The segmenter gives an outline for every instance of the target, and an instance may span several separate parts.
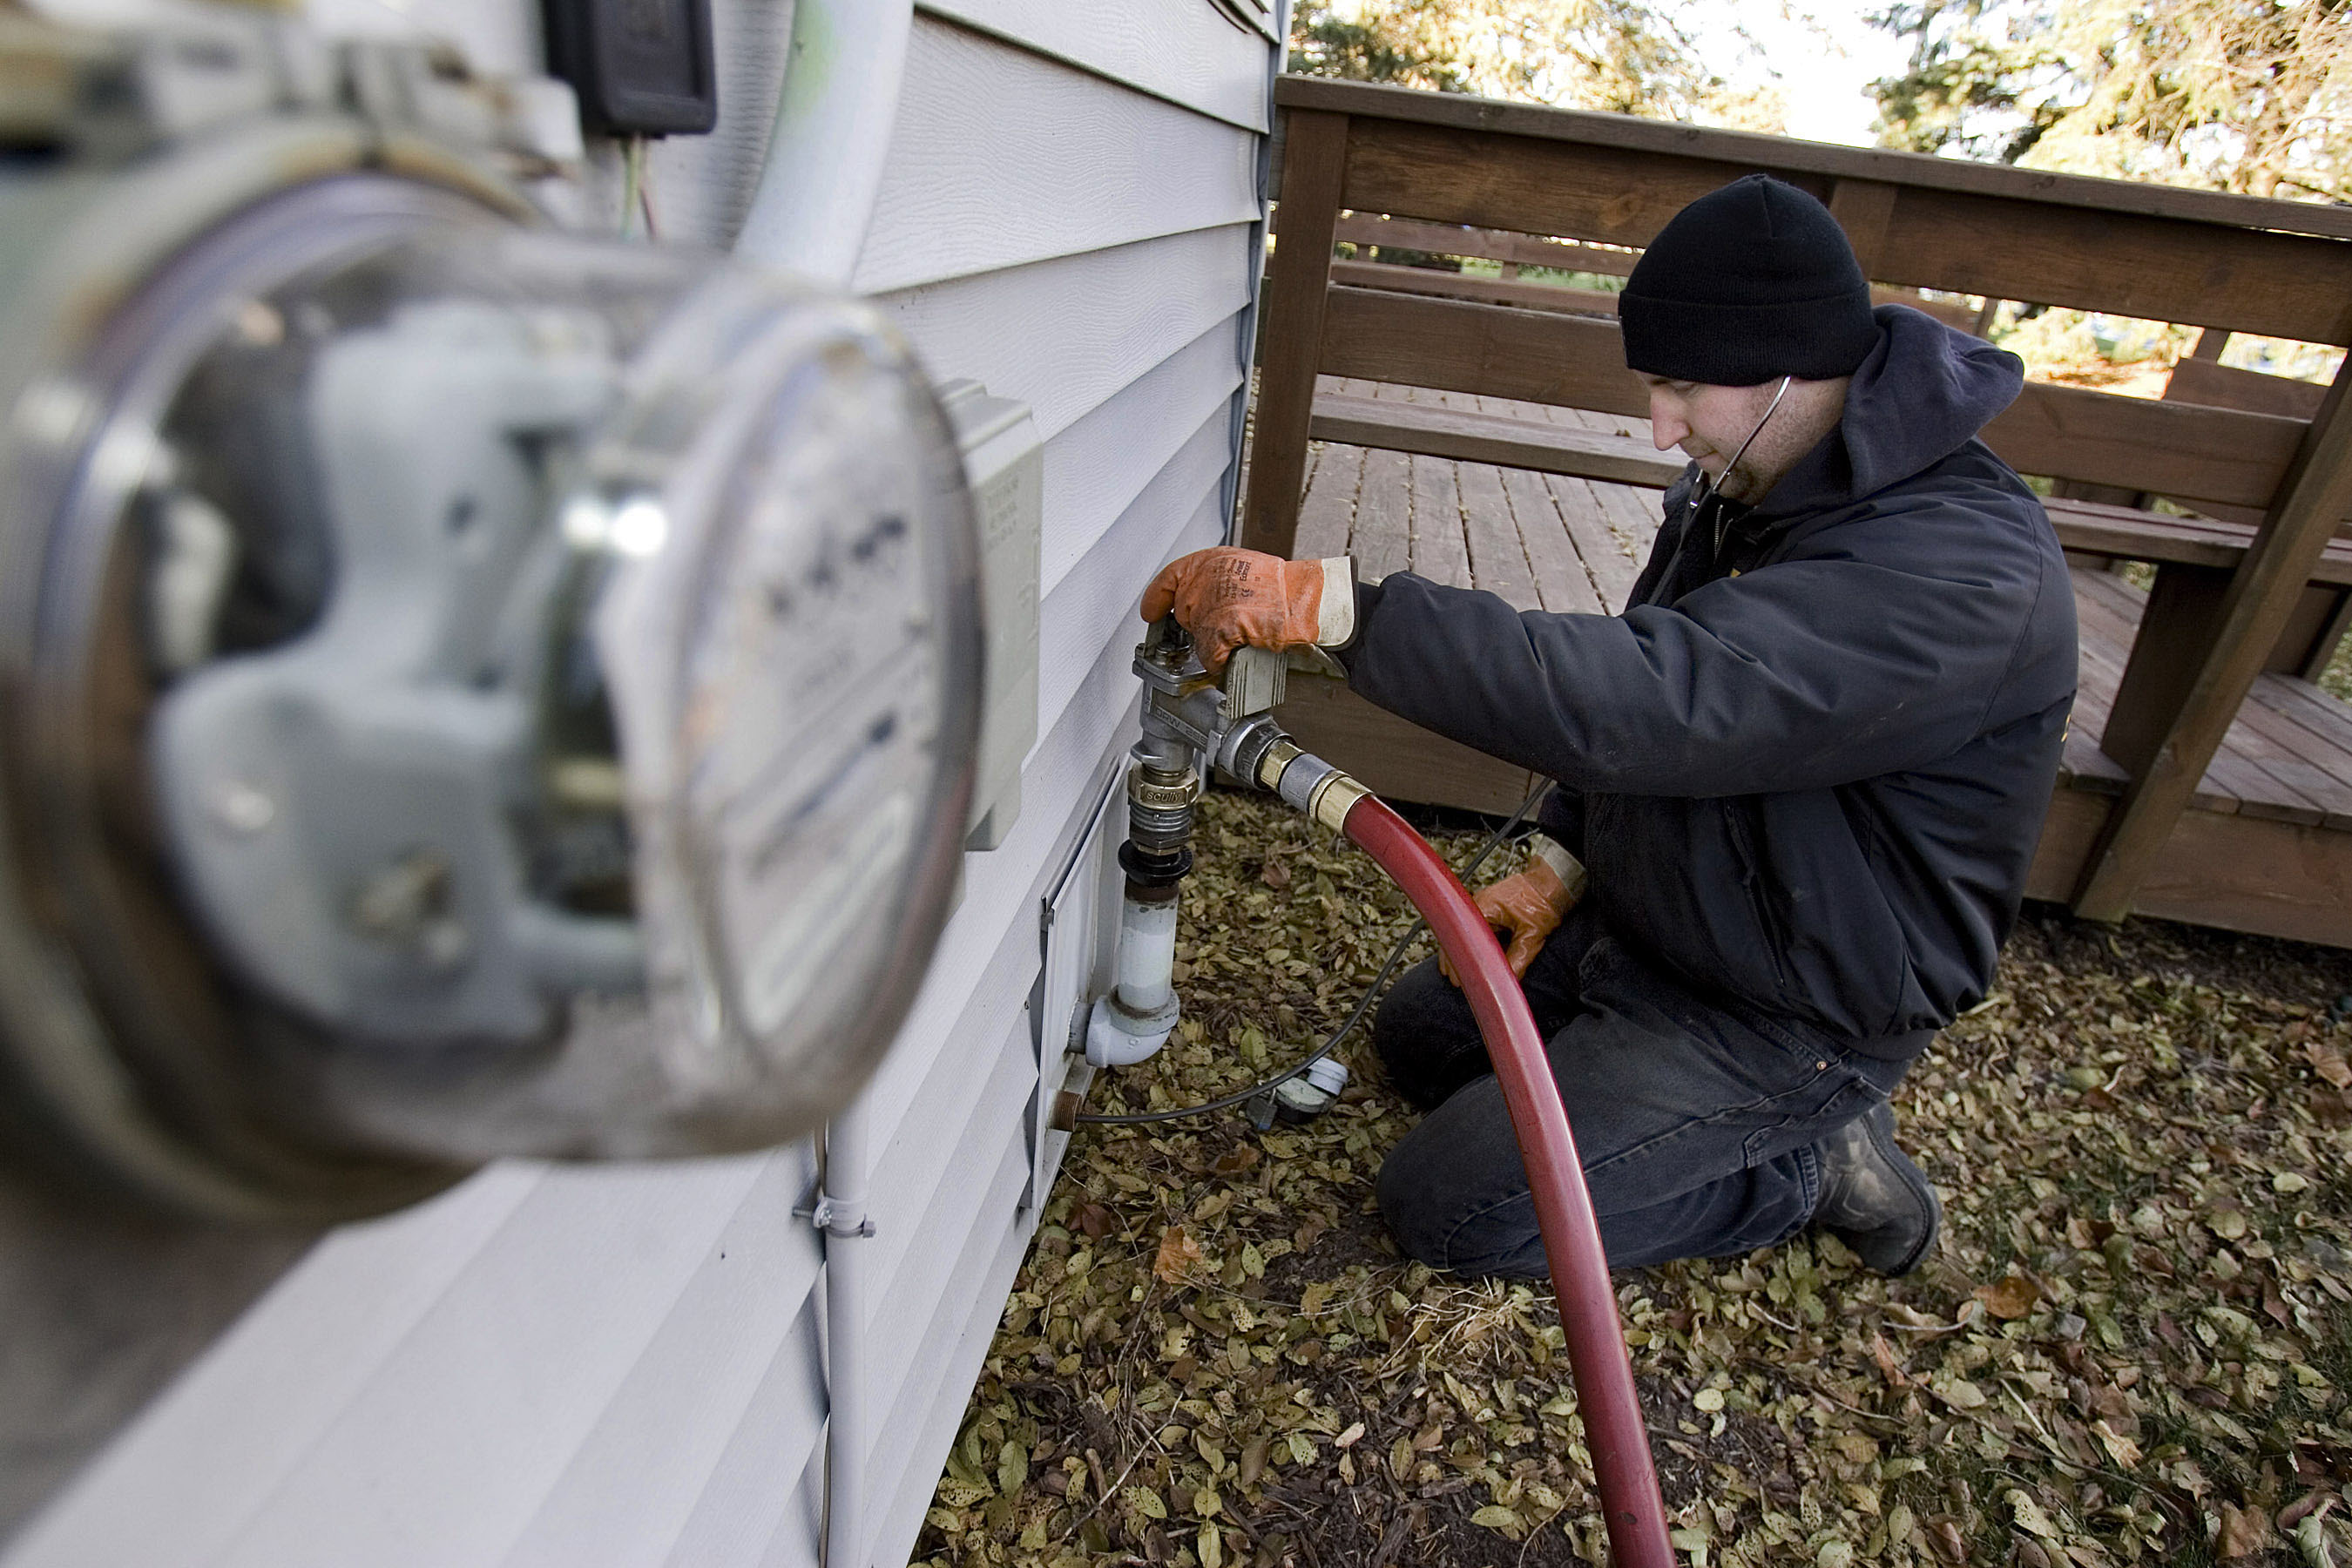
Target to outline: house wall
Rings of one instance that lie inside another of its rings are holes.
[[[826,1246],[869,1248],[864,1563],[905,1562],[1035,1217],[1042,1068],[1058,1075],[1077,979],[1044,984],[1043,901],[1059,886],[1083,907],[1104,880],[1097,824],[1134,730],[1133,603],[1160,563],[1223,537],[1237,455],[1274,46],[1203,0],[935,0],[919,6],[883,184],[854,275],[940,378],[970,377],[1031,406],[1045,448],[1038,741],[1024,766],[1020,817],[999,849],[968,857],[961,900],[897,1044],[862,1101],[875,1153],[871,1239],[827,1243],[791,1211],[813,1195],[817,1159],[808,1145],[726,1160],[595,1167],[504,1163],[418,1209],[327,1236],[265,1293],[13,1543],[6,1568],[104,1563],[242,1564],[790,1564],[816,1561],[824,1458]],[[726,245],[750,205],[784,66],[790,4],[717,0],[723,114],[718,134],[657,144],[649,182],[665,236]],[[446,9],[481,50],[534,49],[522,0],[418,0],[404,9],[428,28]]]

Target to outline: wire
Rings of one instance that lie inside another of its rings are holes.
[[[619,236],[623,239],[632,238],[639,205],[645,142],[642,137],[630,137],[625,141],[623,148],[623,172],[624,179]]]
[[[654,176],[648,148],[642,137],[639,141],[640,152],[640,168],[638,183],[638,205],[643,216],[648,240],[658,243],[661,237],[656,213],[653,189]]]
[[[1362,1022],[1413,940],[1426,928],[1426,921],[1417,918],[1395,943],[1381,969],[1362,992],[1349,1015],[1316,1050],[1276,1076],[1202,1104],[1145,1112],[1112,1113],[1080,1112],[1075,1120],[1080,1124],[1114,1125],[1144,1125],[1213,1113],[1243,1104],[1294,1079],[1335,1050]],[[1550,780],[1539,781],[1507,820],[1490,834],[1462,874],[1465,879],[1475,874],[1505,839],[1526,820],[1553,786]]]
[[[1698,504],[1703,507],[1706,500],[1721,494],[1721,484],[1732,479],[1734,470],[1754,440],[1780,404],[1793,378],[1785,374],[1764,413],[1726,465],[1721,476],[1708,484],[1708,495],[1702,497]],[[1714,541],[1714,554],[1719,559],[1722,552],[1727,524],[1726,514],[1718,508]]]

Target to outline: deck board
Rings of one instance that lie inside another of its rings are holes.
[[[2344,705],[2305,681],[2265,674],[2256,679],[2252,694],[2254,702],[2297,732],[2290,743],[2328,770],[2332,777],[2352,780],[2352,730],[2343,721]]]
[[[1412,457],[1412,570],[1417,574],[1445,585],[1468,588],[1474,585],[1457,485],[1456,464],[1451,459],[1416,454]]]
[[[1409,486],[1410,460],[1406,454],[1383,450],[1368,450],[1364,453],[1361,480],[1349,546],[1362,574],[1373,580],[1410,569],[1411,493]]]
[[[1311,478],[1302,501],[1295,551],[1300,559],[1320,559],[1348,553],[1365,452],[1361,447],[1326,444],[1311,454]]]
[[[1521,611],[1543,607],[1513,519],[1504,481],[1506,470],[1481,464],[1460,463],[1456,469],[1475,586],[1496,594]]]
[[[1553,495],[1543,482],[1545,476],[1529,470],[1504,470],[1504,487],[1521,549],[1529,568],[1543,609],[1553,612],[1602,614],[1601,603]]]
[[[2268,672],[2258,677],[2240,721],[2300,764],[2291,774],[2300,789],[2325,811],[2325,826],[2338,830],[2352,830],[2352,735],[2341,729],[2341,719],[2316,702],[2311,705],[2316,723],[2335,717],[2339,726],[2334,735],[2304,724],[2289,710],[2301,705],[2298,689],[2307,684],[2285,676]]]

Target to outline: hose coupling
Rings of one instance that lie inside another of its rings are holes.
[[[1265,752],[1258,765],[1257,781],[1296,809],[1336,832],[1341,832],[1350,809],[1372,793],[1355,779],[1318,756],[1303,751],[1286,740],[1279,740]]]
[[[1258,784],[1263,762],[1276,746],[1288,744],[1283,731],[1269,714],[1263,712],[1251,715],[1229,726],[1221,737],[1213,760],[1225,775],[1247,784]]]

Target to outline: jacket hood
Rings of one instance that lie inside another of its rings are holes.
[[[1751,524],[1820,510],[1864,498],[1916,475],[1960,448],[2016,398],[2022,387],[2023,367],[2020,358],[1908,307],[1889,305],[1874,309],[1879,339],[1853,373],[1838,428],[1804,456],[1755,508]]]

